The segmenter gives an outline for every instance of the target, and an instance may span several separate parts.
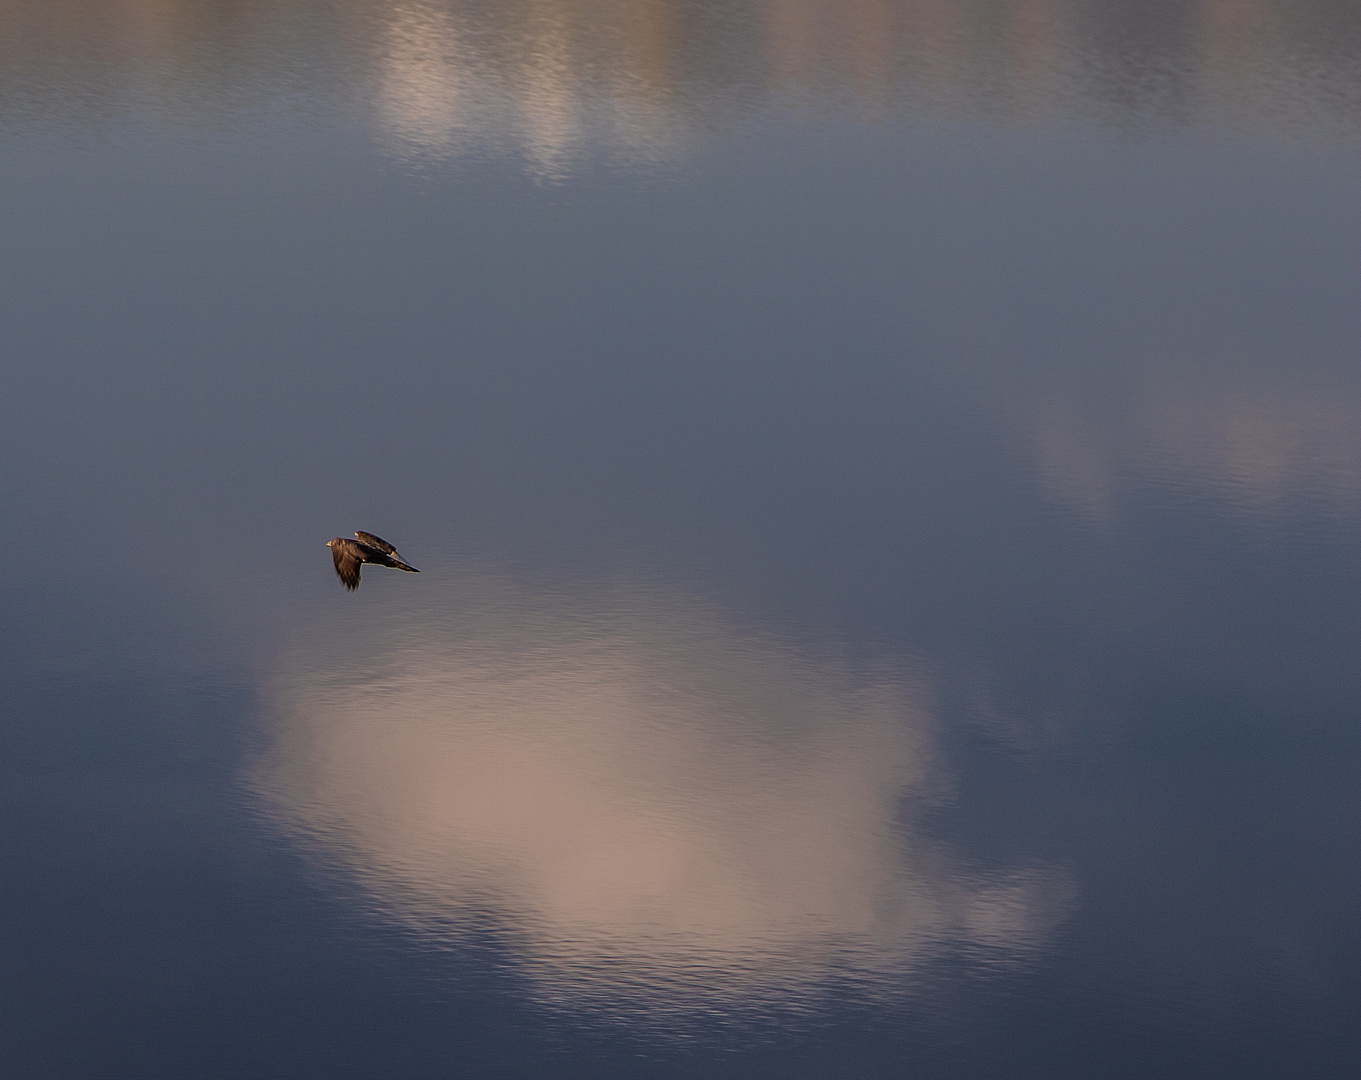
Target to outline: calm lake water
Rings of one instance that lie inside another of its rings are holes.
[[[1361,1069],[1361,7],[1350,0],[393,0],[5,0],[0,6],[0,499],[11,547],[0,574],[0,1077],[1353,1077]],[[387,536],[421,575],[374,568],[347,594],[323,544],[359,528]]]

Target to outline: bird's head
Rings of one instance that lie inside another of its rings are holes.
[[[327,541],[325,546],[329,548],[333,546],[334,540],[329,540],[331,541]]]

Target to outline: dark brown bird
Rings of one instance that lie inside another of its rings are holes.
[[[331,550],[336,571],[347,590],[352,590],[359,588],[361,564],[369,563],[390,567],[410,572],[419,572],[416,568],[407,564],[398,557],[396,550],[391,544],[375,535],[361,531],[355,533],[356,540],[336,537],[326,543]]]

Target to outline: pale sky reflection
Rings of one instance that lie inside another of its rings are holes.
[[[351,873],[388,914],[434,939],[471,940],[461,927],[496,925],[544,1001],[562,1007],[636,1011],[659,1019],[705,1009],[804,1008],[830,985],[851,981],[871,994],[907,990],[922,963],[944,948],[964,947],[1003,964],[1035,951],[1070,907],[1071,883],[1061,871],[1031,866],[986,875],[921,832],[919,814],[947,791],[932,737],[928,681],[913,663],[863,670],[832,651],[816,654],[737,627],[710,608],[666,591],[612,588],[607,600],[536,596],[486,581],[463,580],[434,590],[450,614],[410,628],[411,612],[394,613],[387,625],[336,623],[289,655],[271,689],[275,737],[254,778],[274,817]]]

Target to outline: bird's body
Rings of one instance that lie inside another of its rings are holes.
[[[364,562],[395,568],[409,572],[420,572],[414,567],[409,565],[397,557],[396,550],[392,545],[373,534],[356,531],[356,540],[339,537],[334,538],[325,545],[331,549],[336,572],[347,589],[352,591],[358,588],[360,583],[360,568]]]

